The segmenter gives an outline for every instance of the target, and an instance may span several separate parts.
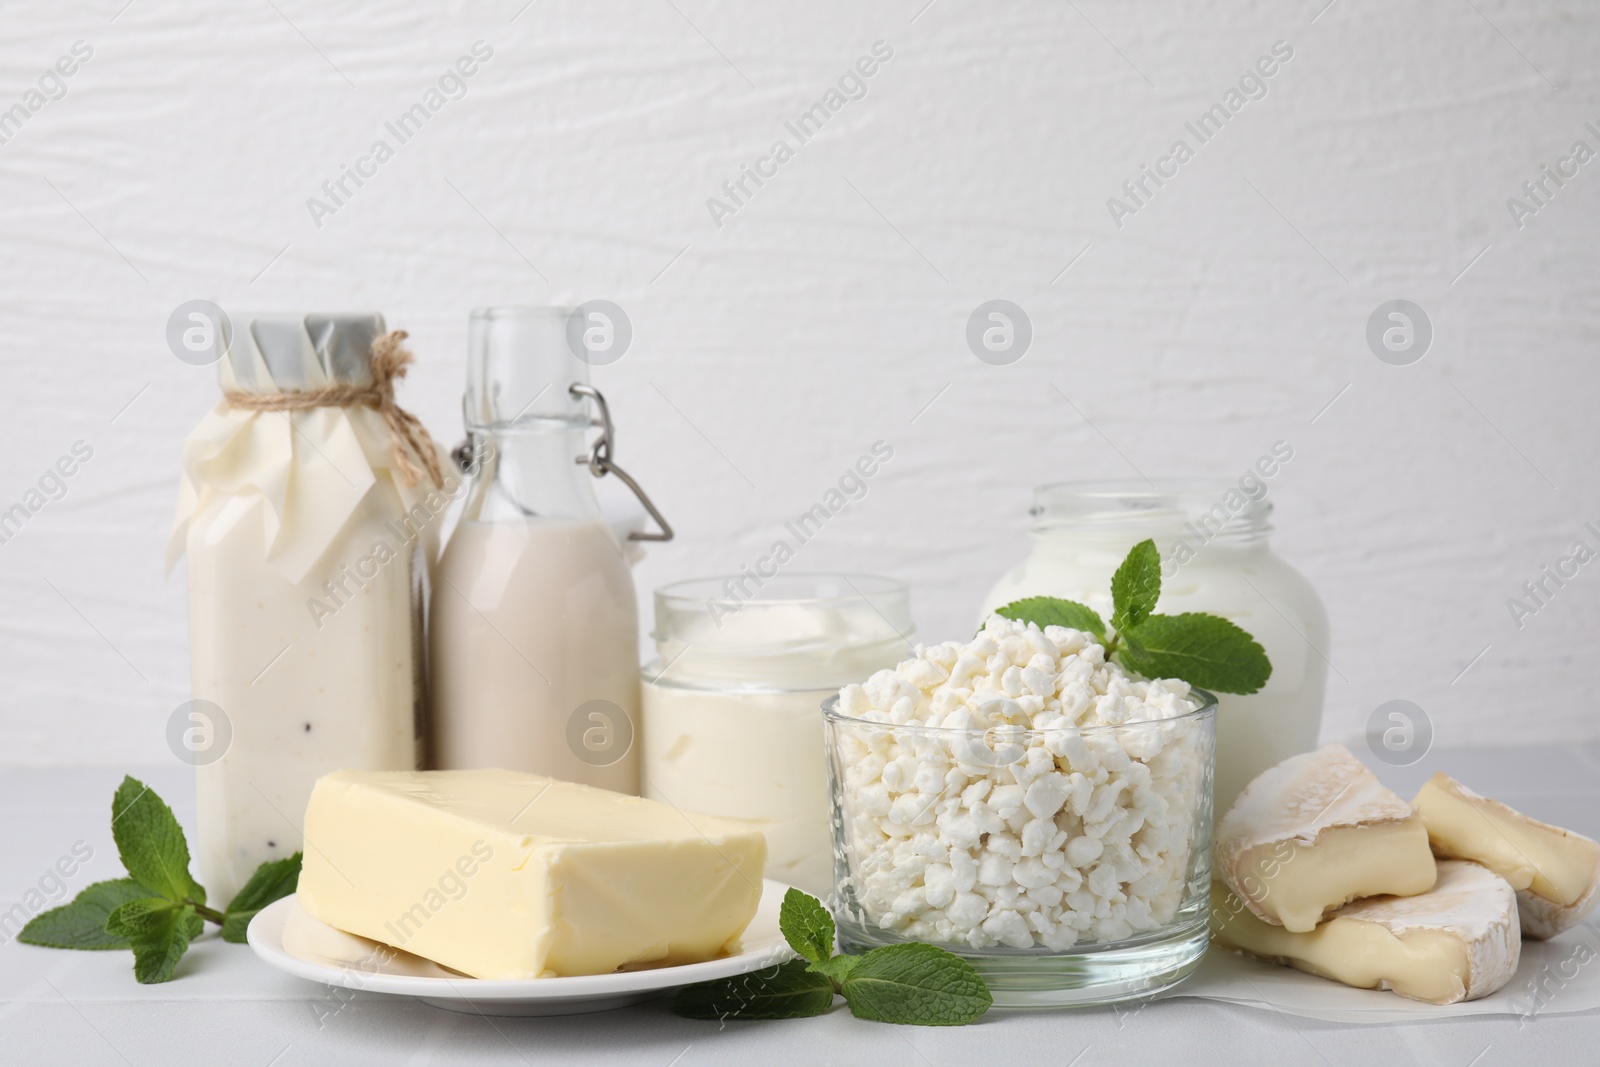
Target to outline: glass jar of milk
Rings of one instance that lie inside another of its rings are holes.
[[[891,668],[912,653],[908,590],[901,581],[865,575],[801,574],[764,577],[744,576],[694,580],[664,586],[655,592],[655,639],[659,658],[645,667],[643,693],[643,795],[689,810],[758,821],[768,837],[768,876],[824,898],[833,893],[834,876],[821,701],[847,683],[862,682],[879,669]]]
[[[231,338],[217,330],[218,369],[225,400],[188,436],[168,562],[186,554],[193,699],[173,717],[168,736],[175,752],[196,766],[198,876],[220,907],[261,864],[302,850],[302,820],[314,781],[337,769],[414,770],[424,709],[423,608],[445,511],[462,480],[420,428],[394,429],[393,378],[409,358],[398,345],[403,333],[386,334],[382,315],[233,315]]]
[[[1285,758],[1314,748],[1319,735],[1327,670],[1328,620],[1320,598],[1306,579],[1270,549],[1268,482],[1250,473],[1236,483],[1183,481],[1156,489],[1141,483],[1083,482],[1046,485],[1035,489],[1031,554],[1001,578],[983,602],[982,617],[1012,601],[1037,594],[1084,602],[1108,620],[1111,616],[1110,581],[1115,570],[1134,543],[1153,537],[1162,556],[1162,588],[1156,611],[1167,614],[1202,610],[1228,618],[1255,636],[1273,664],[1271,679],[1257,694],[1219,694],[1216,734],[1215,801],[1219,815],[1257,774]]]
[[[639,645],[636,601],[627,546],[607,523],[596,497],[587,436],[592,424],[588,366],[567,344],[570,308],[478,308],[469,322],[468,382],[463,409],[475,471],[460,518],[443,552],[430,615],[432,718],[431,764],[441,769],[507,768],[628,793],[638,793]],[[606,450],[609,456],[609,414],[604,414]]]

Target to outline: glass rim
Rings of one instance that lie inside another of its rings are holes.
[[[1190,694],[1199,696],[1202,702],[1194,711],[1169,718],[1130,720],[1126,723],[1085,726],[1018,727],[1002,724],[981,728],[968,728],[882,723],[844,714],[838,710],[839,695],[833,694],[821,703],[824,720],[830,723],[851,724],[881,729],[904,731],[936,737],[981,737],[998,730],[1007,730],[1007,739],[1029,739],[1067,730],[1083,734],[1110,732],[1138,727],[1214,719],[1219,703],[1216,695],[1200,687],[1190,686]]]
[[[1235,484],[1235,480],[1224,477],[1206,476],[1167,477],[1156,484],[1135,478],[1104,478],[1070,479],[1041,483],[1034,487],[1035,492],[1058,490],[1077,492],[1087,496],[1152,497],[1224,490]]]
[[[563,305],[488,305],[473,308],[468,317],[473,320],[517,318],[568,318],[576,308]]]
[[[708,601],[739,603],[740,609],[803,604],[823,604],[869,600],[873,595],[909,597],[909,584],[903,580],[881,575],[839,571],[833,571],[783,573],[761,580],[770,583],[789,582],[797,580],[826,580],[843,581],[850,589],[833,595],[769,597],[759,595],[743,600],[729,594],[724,587],[727,582],[739,580],[742,575],[719,575],[677,580],[657,587],[652,594],[658,604],[681,605],[697,605],[703,610]]]
[[[1270,532],[1269,518],[1275,508],[1265,478],[1258,479],[1259,496],[1252,496],[1238,478],[1191,477],[1166,479],[1157,484],[1129,479],[1070,480],[1035,485],[1029,512],[1036,530],[1064,527],[1083,529],[1113,529],[1156,524],[1167,527],[1215,525],[1211,537],[1249,536]],[[1244,497],[1236,508],[1228,503],[1230,493]]]

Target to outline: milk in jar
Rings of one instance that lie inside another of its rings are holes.
[[[470,319],[468,385],[464,407],[469,440],[478,464],[460,519],[444,551],[431,612],[432,765],[445,769],[500,767],[637,794],[639,697],[638,621],[629,547],[603,518],[593,489],[594,475],[616,471],[610,460],[612,427],[603,400],[588,385],[588,366],[568,345],[567,323],[574,312],[559,308],[494,308],[475,311]],[[604,447],[591,445],[588,432],[602,423]]]
[[[198,876],[216,905],[225,904],[261,863],[302,851],[302,817],[315,779],[336,769],[414,770],[426,695],[422,649],[423,604],[445,509],[463,485],[425,433],[397,437],[383,411],[405,359],[379,314],[233,316],[231,339],[219,330],[219,375],[226,399],[190,434],[183,447],[183,478],[168,558],[186,556],[193,698],[174,718],[173,750],[196,766],[197,837],[193,847]],[[390,360],[375,372],[374,352]]]
[[[1051,596],[1078,601],[1111,619],[1110,577],[1135,543],[1153,537],[1163,558],[1159,613],[1207,612],[1225,617],[1251,634],[1265,650],[1273,668],[1270,679],[1257,694],[1220,694],[1216,722],[1215,806],[1220,814],[1256,775],[1288,757],[1317,747],[1328,668],[1329,623],[1323,605],[1311,583],[1269,547],[1271,502],[1267,480],[1293,452],[1281,441],[1274,452],[1238,482],[1174,481],[1155,488],[1147,484],[1081,482],[1046,485],[1035,489],[1032,553],[1000,578],[981,605],[980,620],[1007,603],[1030,596]]]

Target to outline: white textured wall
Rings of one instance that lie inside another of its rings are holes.
[[[853,567],[910,579],[924,636],[960,635],[994,577],[1024,553],[1029,487],[1047,479],[1238,472],[1281,437],[1297,454],[1275,483],[1279,549],[1321,588],[1333,621],[1329,735],[1356,734],[1379,702],[1405,696],[1429,710],[1441,744],[1590,736],[1600,563],[1592,564],[1519,631],[1505,601],[1600,517],[1595,420],[1600,162],[1589,164],[1519,231],[1505,200],[1600,122],[1600,10],[1576,0],[1341,0],[1265,3],[888,3],[568,2],[423,3],[133,0],[7,5],[0,43],[0,108],[11,106],[79,39],[94,56],[0,151],[1,509],[81,439],[95,450],[68,490],[0,549],[0,761],[126,763],[166,760],[161,727],[187,688],[183,579],[160,566],[182,438],[216,396],[210,370],[180,364],[163,342],[168,313],[196,296],[239,309],[379,308],[411,332],[422,361],[402,397],[446,439],[456,438],[467,312],[474,305],[611,298],[630,312],[637,338],[626,359],[597,375],[621,421],[620,457],[658,497],[682,533],[639,568],[640,589],[750,561],[877,438],[897,451],[868,494],[807,548],[797,568]],[[1119,230],[1105,202],[1280,39],[1295,53],[1256,99]],[[317,228],[304,203],[479,39],[494,57],[350,202]],[[895,57],[721,229],[705,202],[881,38]],[[964,322],[978,302],[999,296],[1028,310],[1037,339],[1019,364],[992,368],[965,349]],[[1380,364],[1363,340],[1371,310],[1393,297],[1423,304],[1438,331],[1427,358],[1407,368]]]

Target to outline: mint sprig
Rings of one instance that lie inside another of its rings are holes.
[[[1050,624],[1090,633],[1103,643],[1107,640],[1107,626],[1098,613],[1083,604],[1068,600],[1049,597],[1034,597],[1016,601],[996,609],[996,613],[1008,618],[1036,623],[1041,629]]]
[[[963,959],[935,946],[922,943],[906,943],[876,948],[863,955],[842,986],[851,1012],[859,1018],[914,1025],[958,1025],[978,1019],[993,1001],[981,976]],[[962,966],[951,966],[952,959]]]
[[[1222,616],[1195,612],[1172,615],[1153,614],[1161,588],[1160,555],[1152,539],[1135,544],[1112,578],[1114,633],[1109,634],[1099,615],[1082,603],[1047,597],[1021,599],[996,609],[998,615],[1040,626],[1060,625],[1090,633],[1105,646],[1107,656],[1133,672],[1152,678],[1177,678],[1204,689],[1245,695],[1259,691],[1271,676],[1272,666],[1263,648],[1250,634]]]
[[[260,910],[279,899],[295,892],[300,872],[301,852],[288,857],[263,863],[235,896],[228,908],[222,926],[221,936],[227,942],[246,944],[246,930],[250,921]]]
[[[169,980],[196,932],[195,925],[199,917],[194,905],[177,903],[161,897],[150,897],[130,901],[118,907],[106,922],[108,932],[128,939],[134,952],[136,980],[142,984],[160,983]]]
[[[829,1012],[837,995],[842,995],[854,1016],[870,1020],[913,1025],[962,1025],[979,1019],[993,1003],[984,981],[967,960],[930,944],[909,943],[880,947],[860,955],[834,954],[835,925],[831,916],[818,899],[791,887],[780,906],[779,926],[790,946],[801,958],[788,961],[772,970],[692,985],[678,991],[671,1006],[676,1014],[701,1019],[767,1019],[807,1017]]]
[[[1111,585],[1114,607],[1112,624],[1119,632],[1135,629],[1151,615],[1159,598],[1161,582],[1159,551],[1152,540],[1148,539],[1135,545],[1113,575]]]
[[[131,878],[122,878],[95,883],[82,890],[70,904],[54,908],[35,916],[20,933],[19,940],[39,946],[83,950],[126,949],[130,947],[128,938],[107,931],[107,920],[119,905],[151,895],[150,891]]]
[[[1137,673],[1152,678],[1178,677],[1200,688],[1231,693],[1250,693],[1258,691],[1272,671],[1263,648],[1245,631],[1226,619],[1204,613],[1186,613],[1172,616],[1152,615],[1135,630],[1120,657],[1122,663]]]
[[[817,899],[797,890],[789,890],[780,905],[779,923],[780,931],[792,949],[812,964],[823,962],[832,957],[836,931],[832,917]]]
[[[806,959],[801,958],[787,961],[771,969],[723,980],[699,983],[682,988],[674,996],[671,1009],[680,1016],[698,1019],[783,1019],[808,1017],[823,1014],[832,1010],[837,986],[827,976],[811,971]]]
[[[132,877],[99,882],[85,888],[68,904],[36,915],[19,933],[17,940],[45,947],[87,950],[133,949],[136,979],[141,985],[169,981],[192,940],[201,934],[207,921],[222,927],[223,939],[242,943],[248,922],[260,909],[295,890],[301,862],[301,854],[262,864],[224,912],[207,906],[207,892],[189,873],[190,856],[185,836],[170,808],[147,786],[128,775],[117,790],[112,803],[112,831],[122,863]]]
[[[205,904],[205,891],[189,873],[190,857],[184,833],[170,809],[148,786],[126,775],[113,798],[111,829],[122,861],[132,879],[152,890],[154,895],[173,901]]]

